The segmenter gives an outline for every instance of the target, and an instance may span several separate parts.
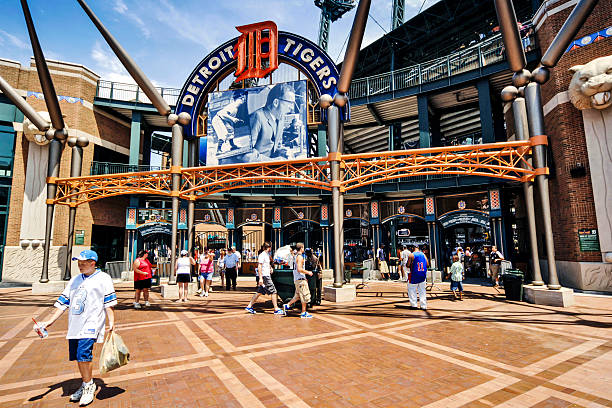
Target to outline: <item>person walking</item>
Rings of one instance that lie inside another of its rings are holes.
[[[225,273],[226,269],[225,264],[226,253],[225,249],[221,249],[219,252],[219,256],[218,260],[217,265],[219,271],[219,275],[221,280],[221,288],[222,288],[226,285],[224,284],[225,278]]]
[[[137,259],[133,262],[134,282],[134,286],[135,292],[133,305],[135,309],[141,309],[140,298],[142,293],[145,302],[145,306],[150,306],[149,297],[149,290],[152,284],[152,266],[148,259],[149,254],[147,250],[142,250],[137,253]]]
[[[381,244],[377,252],[377,256],[379,265],[379,270],[381,274],[382,279],[387,280],[389,279],[390,273],[389,275],[389,270],[387,262],[387,258],[385,250],[385,245]]]
[[[236,290],[237,276],[237,269],[239,265],[240,258],[238,253],[235,249],[235,247],[231,247],[228,251],[224,261],[225,266],[226,280],[226,290],[229,291],[231,287],[231,289]]]
[[[407,281],[409,273],[408,263],[409,259],[409,257],[411,253],[406,246],[407,245],[403,245],[402,250],[400,254],[401,264],[401,277],[402,281]]]
[[[292,299],[288,303],[284,305],[284,311],[288,312],[299,299],[301,303],[301,311],[300,318],[312,318],[312,315],[307,312],[307,304],[311,301],[311,296],[306,275],[313,276],[313,272],[305,269],[304,244],[302,243],[297,243],[296,246],[297,252],[293,270],[293,275],[295,287],[295,293]]]
[[[188,286],[191,280],[191,269],[192,265],[195,265],[195,261],[189,254],[187,250],[183,249],[180,253],[180,258],[177,259],[175,265],[176,281],[178,285],[179,295],[179,301],[187,302],[188,298]]]
[[[209,297],[209,290],[212,283],[213,276],[214,272],[214,254],[212,250],[204,250],[199,260],[199,269],[200,297]]]
[[[254,314],[257,312],[253,309],[253,305],[260,295],[271,295],[275,315],[284,316],[285,314],[283,310],[278,307],[277,297],[277,291],[271,278],[272,269],[271,266],[271,244],[265,241],[260,250],[258,261],[258,266],[257,270],[258,278],[258,286],[256,291],[248,305],[245,309],[248,313]]]
[[[501,266],[501,262],[504,258],[501,252],[497,248],[496,246],[492,246],[491,252],[489,257],[490,261],[490,268],[492,281],[494,282],[494,287],[499,287],[499,274]]]
[[[428,263],[426,256],[417,246],[412,254],[409,255],[410,270],[409,281],[407,289],[410,303],[412,308],[417,308],[417,292],[421,309],[426,310],[427,308],[426,293],[426,278]]]
[[[453,256],[453,264],[452,264],[449,272],[451,281],[450,287],[453,292],[455,299],[460,298],[458,299],[462,301],[463,290],[462,281],[464,278],[464,268],[457,255]],[[459,292],[459,297],[457,296],[457,292]]]
[[[71,260],[78,260],[78,266],[81,273],[71,279],[53,306],[57,309],[46,322],[40,322],[37,326],[43,328],[49,328],[69,308],[67,335],[70,361],[76,361],[82,380],[82,384],[70,397],[71,402],[78,402],[81,407],[93,402],[96,389],[92,374],[93,370],[93,349],[94,343],[103,343],[105,336],[105,320],[108,320],[108,331],[113,332],[115,323],[115,319],[113,307],[118,303],[112,280],[109,275],[96,268],[98,257],[97,253],[91,250],[85,250]]]

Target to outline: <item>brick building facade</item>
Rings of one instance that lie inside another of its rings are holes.
[[[612,37],[607,37],[569,50],[564,54],[555,68],[551,70],[550,80],[542,86],[542,103],[544,107],[545,123],[550,149],[549,165],[551,169],[550,190],[553,230],[558,273],[562,285],[589,290],[612,290],[612,264],[602,262],[602,251],[581,251],[578,233],[582,229],[594,230],[598,229],[584,125],[582,113],[570,102],[567,90],[573,75],[569,69],[574,66],[585,64],[596,58],[612,55]],[[550,0],[543,3],[533,21],[542,53],[547,49],[578,1],[572,0]],[[612,27],[612,2],[600,1],[574,39],[579,39]],[[543,236],[538,236],[539,247],[544,249]],[[608,133],[608,140],[612,139],[612,133]],[[542,226],[538,224],[538,231],[542,231]],[[545,276],[547,270],[543,268]]]
[[[31,177],[45,180],[46,174],[48,145],[41,146],[27,139],[23,131],[22,115],[18,114],[13,117],[1,117],[0,121],[12,125],[15,132],[13,171],[2,270],[2,282],[23,281],[30,282],[38,279],[37,275],[41,269],[44,237],[44,218],[24,216],[24,201],[36,201],[31,191],[26,191],[26,178]],[[96,149],[109,150],[128,156],[130,139],[130,123],[94,106],[98,76],[82,65],[56,61],[47,61],[70,136],[87,136],[90,144],[83,149],[82,175],[88,175]],[[74,253],[92,245],[92,226],[125,227],[125,208],[128,202],[127,197],[116,197],[78,206],[77,211],[75,230],[84,232],[83,243],[74,247]],[[12,61],[0,60],[0,75],[24,96],[36,111],[47,111],[34,60],[28,68]],[[49,271],[50,279],[59,279],[65,266],[68,225],[68,206],[56,206]],[[70,176],[71,148],[65,145],[62,154],[60,169],[60,177]],[[46,187],[42,187],[43,200],[33,204],[39,211],[46,197]],[[41,152],[34,161],[28,159],[36,150]],[[42,191],[39,185],[35,193]],[[30,232],[24,231],[27,226]],[[35,170],[33,164],[38,164]]]

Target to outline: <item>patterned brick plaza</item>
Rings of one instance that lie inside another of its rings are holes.
[[[99,387],[94,407],[337,407],[496,407],[612,407],[612,297],[576,296],[576,306],[564,309],[508,301],[494,288],[468,285],[465,301],[452,301],[445,283],[434,289],[427,311],[409,309],[403,283],[371,283],[367,289],[359,291],[357,300],[349,304],[325,303],[312,311],[316,318],[304,321],[295,312],[284,318],[271,315],[271,302],[257,304],[257,316],[243,312],[255,283],[240,280],[238,292],[213,292],[209,298],[194,298],[185,304],[161,299],[158,293],[153,293],[151,308],[137,310],[131,309],[131,284],[116,285],[120,303],[116,309],[117,329],[132,352],[130,364],[102,376],[94,369],[94,378]],[[67,398],[81,382],[74,363],[67,362],[66,315],[51,328],[49,339],[41,340],[32,332],[31,316],[45,320],[55,296],[32,296],[27,288],[0,289],[0,407],[75,407]],[[95,347],[95,368],[100,347]]]

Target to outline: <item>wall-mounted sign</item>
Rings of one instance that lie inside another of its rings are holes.
[[[298,219],[304,219],[304,214],[301,210],[297,215]]]
[[[271,21],[269,21],[235,27],[242,34],[233,49],[234,53],[233,58],[237,60],[237,65],[235,73],[236,81],[241,81],[247,78],[263,78],[278,68],[278,32],[276,24]],[[264,51],[264,43],[266,45],[265,49],[268,51]]]
[[[403,206],[399,206],[398,209],[398,213],[400,214],[404,214],[405,212],[405,207]]]
[[[466,208],[466,202],[462,200],[458,202],[458,208],[462,210]]]
[[[479,226],[488,229],[489,227],[489,218],[487,214],[479,212],[470,210],[458,210],[446,214],[440,217],[439,220],[443,228],[449,228],[461,224],[470,224]]]
[[[256,213],[252,213],[250,216],[250,220],[254,221],[258,219],[256,218],[258,218]]]
[[[83,230],[76,230],[75,232],[75,236],[74,245],[84,245],[85,235],[85,231]]]
[[[597,229],[579,229],[578,231],[580,251],[585,252],[600,251],[600,247],[598,237],[598,233]]]
[[[204,220],[205,222],[209,222],[211,218],[210,215],[211,214],[205,214],[204,216]]]
[[[138,228],[139,231],[142,236],[145,237],[150,235],[159,234],[171,235],[172,231],[171,224],[162,222],[158,223],[157,222],[153,222],[144,225]]]
[[[352,214],[352,210],[348,209],[345,212],[345,216],[348,217],[352,217],[353,213]]]

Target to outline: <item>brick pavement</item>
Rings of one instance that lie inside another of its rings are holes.
[[[301,321],[295,312],[284,319],[271,315],[271,302],[257,304],[258,315],[248,315],[242,311],[251,295],[252,282],[239,281],[239,292],[214,291],[209,298],[195,298],[186,304],[161,299],[158,293],[152,293],[152,307],[136,311],[130,307],[132,292],[129,284],[116,285],[120,304],[116,307],[117,328],[132,353],[130,364],[102,376],[93,371],[99,388],[93,407],[405,407],[494,407],[612,407],[612,312],[612,297],[577,296],[575,307],[564,309],[507,301],[491,287],[467,286],[466,301],[452,301],[445,283],[430,296],[428,311],[410,310],[401,283],[372,283],[350,304],[325,303],[314,310],[315,319]],[[80,384],[75,364],[67,361],[66,316],[53,325],[49,339],[39,340],[31,330],[31,315],[44,320],[55,297],[31,295],[29,289],[0,289],[0,407],[54,407],[77,406],[68,402],[68,396]]]

